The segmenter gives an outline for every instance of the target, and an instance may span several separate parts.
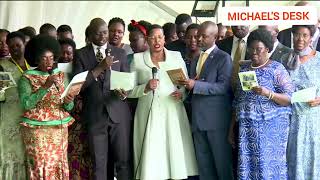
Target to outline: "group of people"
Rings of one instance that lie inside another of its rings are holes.
[[[320,78],[319,25],[293,25],[288,35],[278,31],[277,26],[261,26],[250,32],[248,26],[234,26],[228,27],[209,21],[194,25],[190,16],[186,14],[179,14],[174,23],[167,23],[162,26],[144,21],[132,21],[128,26],[130,45],[122,42],[126,27],[124,21],[118,17],[110,20],[108,24],[101,18],[92,19],[86,30],[86,46],[76,50],[71,27],[63,24],[57,29],[51,24],[44,24],[37,35],[32,27],[26,27],[14,32],[0,30],[0,72],[10,72],[17,86],[2,91],[3,85],[0,81],[0,95],[5,100],[0,103],[0,179],[85,179],[110,180],[115,177],[119,180],[140,179],[144,180],[191,179],[209,180],[218,179],[226,180],[239,179],[317,179],[320,175],[320,141],[317,135],[320,133],[317,115],[320,111],[319,85]],[[110,90],[110,77],[113,71],[128,72],[136,72],[136,85],[131,91],[117,90]],[[316,99],[310,101],[290,103],[292,95],[295,91],[313,87],[317,89]],[[252,71],[256,74],[258,85],[244,91],[237,73]],[[61,96],[72,77],[85,71],[89,72],[85,81],[63,98]],[[172,83],[167,71],[180,68],[187,78]],[[67,72],[58,68],[60,64],[72,63],[72,70]],[[285,43],[288,39],[292,40],[292,48]]]

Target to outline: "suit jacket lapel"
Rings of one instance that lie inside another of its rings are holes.
[[[151,68],[154,67],[156,67],[153,63],[151,59],[150,52],[149,50],[145,51],[143,54],[143,58],[146,65]]]
[[[91,44],[87,46],[87,51],[86,55],[87,55],[86,59],[84,63],[85,63],[85,65],[91,69],[95,67],[98,63],[96,59],[96,58],[92,44]]]
[[[190,78],[195,78],[196,76],[196,68],[200,55],[198,56],[193,60],[191,61],[190,66]]]

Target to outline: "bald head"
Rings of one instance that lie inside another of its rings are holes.
[[[300,1],[296,3],[295,6],[310,6],[311,4],[309,2],[305,1]]]
[[[217,37],[218,32],[218,28],[216,24],[214,22],[208,21],[204,21],[200,26],[199,30],[197,34],[198,38],[198,42],[199,46],[202,50],[204,50],[208,49],[214,45]]]
[[[217,33],[218,31],[218,27],[214,22],[210,21],[207,21],[203,22],[200,26],[200,28],[206,29],[210,30],[212,33]]]

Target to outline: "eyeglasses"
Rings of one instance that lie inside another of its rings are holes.
[[[304,39],[306,39],[310,38],[310,35],[309,34],[305,34],[295,33],[294,35],[293,33],[293,38],[298,39],[301,37]]]
[[[255,51],[257,54],[262,52],[265,48],[266,47],[262,47],[254,48],[248,47],[247,50],[247,52],[253,54]]]

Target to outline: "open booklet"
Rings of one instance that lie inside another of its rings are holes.
[[[167,73],[173,84],[177,85],[178,83],[178,81],[183,81],[187,80],[187,79],[182,69],[183,68],[177,68],[179,69],[168,70]]]
[[[83,84],[86,80],[87,74],[88,76],[88,71],[87,71],[80,73],[74,76],[73,78],[69,84],[65,89],[65,90],[62,94],[60,98],[62,99],[69,94],[72,93],[78,94],[79,93],[81,88]]]
[[[259,85],[257,79],[255,71],[249,71],[245,72],[242,72],[238,73],[240,82],[241,82],[242,90],[244,91],[248,91],[252,89],[252,87],[258,86]]]
[[[315,87],[311,87],[309,88],[303,89],[295,92],[293,93],[291,99],[291,103],[302,102],[307,102],[315,99],[316,98],[317,88]]]
[[[126,72],[122,72],[111,70],[110,81],[110,90],[113,90],[122,89],[126,91],[132,90],[135,86],[136,82],[136,73],[132,72],[133,73]]]
[[[72,71],[72,63],[71,62],[69,63],[58,63],[57,66],[59,70],[65,73],[71,73]]]
[[[4,90],[3,91],[12,87],[16,87],[17,85],[11,73],[12,72],[0,72],[0,85],[1,83],[0,87],[3,87],[0,90]]]

